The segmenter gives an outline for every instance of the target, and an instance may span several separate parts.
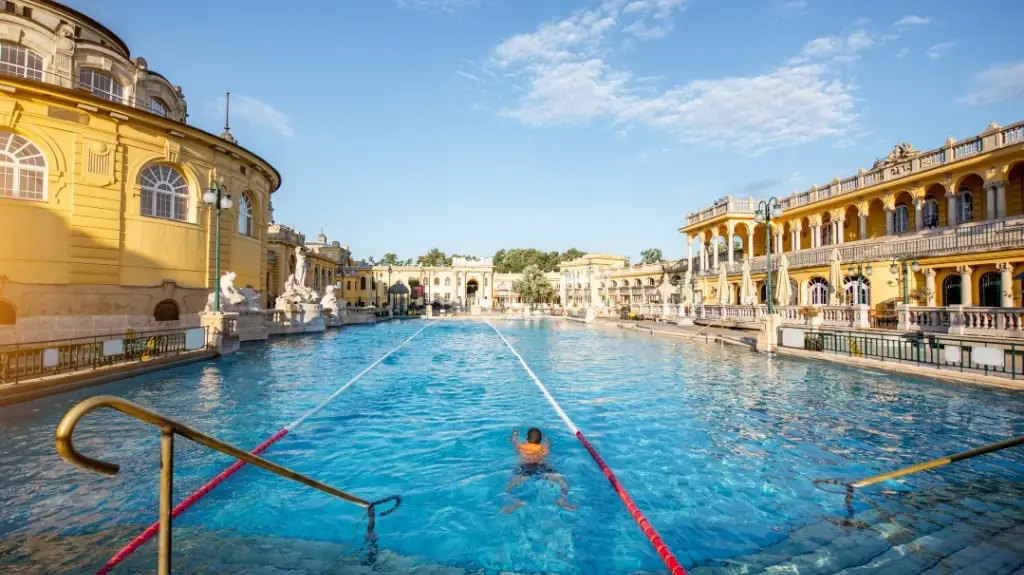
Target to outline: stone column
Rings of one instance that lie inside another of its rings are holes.
[[[754,232],[752,228],[748,227],[748,236],[747,240],[748,254],[748,259],[752,259],[755,257],[754,244]]]
[[[1013,265],[1007,261],[996,265],[1000,275],[1001,301],[1001,307],[1007,308],[1014,307],[1013,295],[1012,291],[1013,283]]]
[[[728,229],[728,234],[727,238],[728,242],[727,247],[727,261],[731,269],[734,262],[734,252],[733,248],[734,244],[734,228],[730,225]]]
[[[995,189],[996,215],[997,218],[1002,218],[1006,217],[1006,181],[995,182],[994,189]]]
[[[867,239],[868,235],[868,231],[867,227],[868,223],[868,214],[864,213],[859,213],[859,239],[863,240]]]
[[[892,235],[894,228],[894,209],[890,209],[889,206],[885,207],[886,227],[886,235]]]
[[[700,253],[701,272],[708,269],[708,261],[706,245],[702,243]]]
[[[996,219],[996,197],[994,191],[994,186],[986,186],[986,202],[987,206],[986,215],[986,219],[991,220]]]
[[[810,226],[810,248],[814,249],[818,247],[818,240],[819,238],[817,225],[812,223]]]
[[[924,199],[917,199],[914,201],[915,221],[915,231],[919,231],[924,228],[923,211]]]
[[[961,279],[961,305],[968,307],[973,305],[971,278],[973,270],[972,266],[959,266],[956,270],[960,273]]]
[[[949,227],[954,227],[957,223],[956,194],[951,190],[947,190],[946,194],[947,204],[947,222]]]
[[[692,251],[693,243],[693,237],[686,235],[687,251],[687,255],[688,269],[692,272],[694,268],[694,264]]]
[[[716,231],[712,236],[711,247],[712,247],[711,254],[713,262],[713,269],[718,270],[719,268],[719,245],[718,240],[719,236]]]
[[[936,307],[936,294],[935,283],[936,273],[934,268],[925,268],[924,270],[926,298],[926,307]]]
[[[836,238],[836,244],[842,244],[844,241],[844,219],[835,220],[835,229],[834,238]]]
[[[800,238],[799,231],[798,229],[794,229],[790,231],[792,251],[800,251],[800,243],[799,245]]]

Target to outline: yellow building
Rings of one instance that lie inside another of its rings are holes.
[[[231,195],[233,205],[221,213],[221,270],[236,272],[235,286],[266,290],[266,225],[270,220],[270,195],[280,186],[280,176],[268,162],[237,144],[229,132],[219,137],[186,124],[186,104],[181,90],[130,53],[123,41],[99,23],[72,9],[47,0],[18,0],[0,14],[0,231],[0,324],[0,342],[58,339],[195,321],[214,283],[215,212],[203,202],[203,192],[216,180]]]
[[[766,225],[756,218],[759,201],[725,197],[689,216],[680,231],[687,238],[687,266],[696,272],[694,284],[697,298],[711,303],[737,302],[743,259],[748,259],[760,301],[765,302],[766,243],[771,245],[774,265],[779,265],[778,253],[785,253],[793,295],[788,305],[824,305],[862,302],[871,305],[876,315],[903,301],[904,282],[909,300],[924,306],[952,306],[1012,307],[1020,304],[1020,291],[1013,280],[1016,265],[1024,259],[1024,129],[1024,122],[1003,128],[993,123],[981,134],[959,141],[951,138],[935,149],[920,152],[905,143],[858,173],[781,199],[766,236]],[[724,266],[730,293],[718,293],[715,280]],[[842,277],[836,283],[829,264],[838,255]],[[864,269],[870,264],[873,274],[857,274],[857,263]],[[859,284],[862,297],[855,296]]]

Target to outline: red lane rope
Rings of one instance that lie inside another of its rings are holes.
[[[182,501],[172,509],[171,518],[175,518],[198,501],[208,493],[235,473],[245,465],[246,461],[238,460],[204,485],[190,496]],[[159,520],[151,525],[116,554],[101,568],[97,571],[97,575],[106,575],[115,567],[121,563],[141,546],[158,533],[159,529]],[[288,428],[283,428],[250,452],[256,456],[263,452],[274,443],[288,434]]]
[[[687,575],[685,570],[654,528],[639,509],[626,490],[590,443],[568,416],[522,357],[494,324],[488,323],[497,334],[520,363],[550,404],[570,430],[584,446],[598,465],[654,549],[673,575]]]
[[[581,431],[577,431],[576,436],[598,465],[652,546],[668,568],[672,575],[686,575],[686,571],[662,539],[654,527],[643,514],[633,500],[626,489],[621,485],[617,478],[588,440],[583,435]]]
[[[379,358],[339,388],[315,407],[284,427],[255,448],[251,453],[258,455],[300,425],[390,356],[396,352],[427,328],[425,325],[396,347]],[[246,462],[238,460],[177,505],[172,510],[172,520],[186,510],[244,466]],[[116,554],[102,567],[97,571],[97,575],[106,575],[140,547],[159,532],[159,520],[151,525]]]

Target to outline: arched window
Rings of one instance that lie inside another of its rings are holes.
[[[790,286],[790,297],[788,302],[775,302],[779,305],[796,305],[796,302],[798,290],[798,286],[796,280],[791,279],[789,280]],[[759,300],[761,304],[766,304],[768,300],[767,283],[762,283],[759,290]],[[772,291],[777,294],[777,285],[773,283]],[[773,298],[775,297],[773,293]]]
[[[962,290],[961,283],[962,280],[960,274],[953,274],[948,276],[944,279],[942,284],[943,294],[943,305],[947,306],[954,305],[961,305]]]
[[[86,89],[91,92],[94,96],[104,99],[119,103],[123,103],[124,99],[123,95],[124,91],[123,86],[116,81],[112,76],[102,71],[92,68],[81,68],[79,71],[78,80],[81,87]]]
[[[41,151],[30,141],[22,136],[9,131],[0,131],[0,197],[37,200],[46,200],[47,161]]]
[[[155,321],[178,321],[180,318],[180,311],[177,303],[173,300],[163,300],[156,305],[153,313]]]
[[[238,232],[243,235],[250,236],[254,236],[253,223],[253,210],[251,201],[248,195],[243,193],[239,198]]]
[[[956,196],[957,214],[957,222],[962,223],[972,221],[973,217],[973,196],[970,188],[966,186],[961,187]]]
[[[451,284],[451,278],[446,276],[444,284],[446,286],[450,286]]]
[[[653,278],[648,278],[648,285],[651,286],[655,286],[655,279]]]
[[[845,301],[854,304],[870,304],[870,282],[867,277],[861,276],[860,281],[860,293],[858,298],[857,296],[858,278],[855,276],[846,276],[844,288]]]
[[[674,286],[675,286],[679,285],[681,281],[681,277],[678,275],[674,275],[671,280],[670,283]]]
[[[937,228],[939,220],[938,203],[937,198],[929,197],[925,199],[923,206],[923,224],[925,229],[930,229]]]
[[[908,208],[904,203],[896,206],[893,216],[893,233],[900,234],[908,232]]]
[[[829,283],[823,278],[818,277],[811,279],[808,285],[808,302],[813,305],[827,305],[829,298]]]
[[[997,307],[1001,306],[1002,300],[1001,277],[999,272],[987,272],[980,277],[979,284],[979,303],[981,307]]]
[[[168,108],[166,104],[159,98],[155,97],[151,97],[149,104],[149,110],[155,114],[165,117],[167,117],[168,113]]]
[[[0,325],[16,325],[16,312],[12,304],[7,301],[0,299]]]
[[[610,284],[612,288],[613,288],[617,287],[617,283],[616,280],[611,280]]]
[[[640,279],[636,279],[634,282],[634,286],[638,287],[642,287],[642,283]]]
[[[140,173],[139,180],[141,188],[141,215],[184,221],[188,220],[188,186],[184,177],[175,169],[170,166],[162,164],[155,164],[147,167]]]
[[[367,289],[367,278],[364,276],[360,278],[360,289],[363,290]]]
[[[0,73],[39,81],[43,81],[44,67],[43,58],[37,52],[19,45],[7,42],[0,42]]]
[[[830,220],[822,223],[821,228],[821,235],[822,245],[831,245],[833,242],[832,233],[833,227]]]
[[[433,285],[438,286],[440,285],[440,278],[438,277],[434,277],[433,281]]]

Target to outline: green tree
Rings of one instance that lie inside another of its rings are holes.
[[[444,252],[436,248],[431,248],[426,254],[422,255],[417,258],[417,263],[422,266],[433,267],[439,267],[451,265],[451,258],[447,256]]]
[[[402,265],[402,262],[398,258],[396,254],[392,253],[385,253],[383,257],[380,260],[379,264],[382,265],[392,265],[390,266]]]
[[[561,261],[569,261],[582,257],[587,254],[582,251],[575,248],[570,248],[561,254]]]
[[[662,250],[656,248],[652,248],[641,251],[642,264],[651,264],[658,263],[663,261],[663,257]]]
[[[544,303],[553,300],[555,294],[555,290],[538,266],[532,265],[525,268],[522,272],[522,278],[513,282],[513,291],[519,295],[525,304],[531,305],[535,303]]]

